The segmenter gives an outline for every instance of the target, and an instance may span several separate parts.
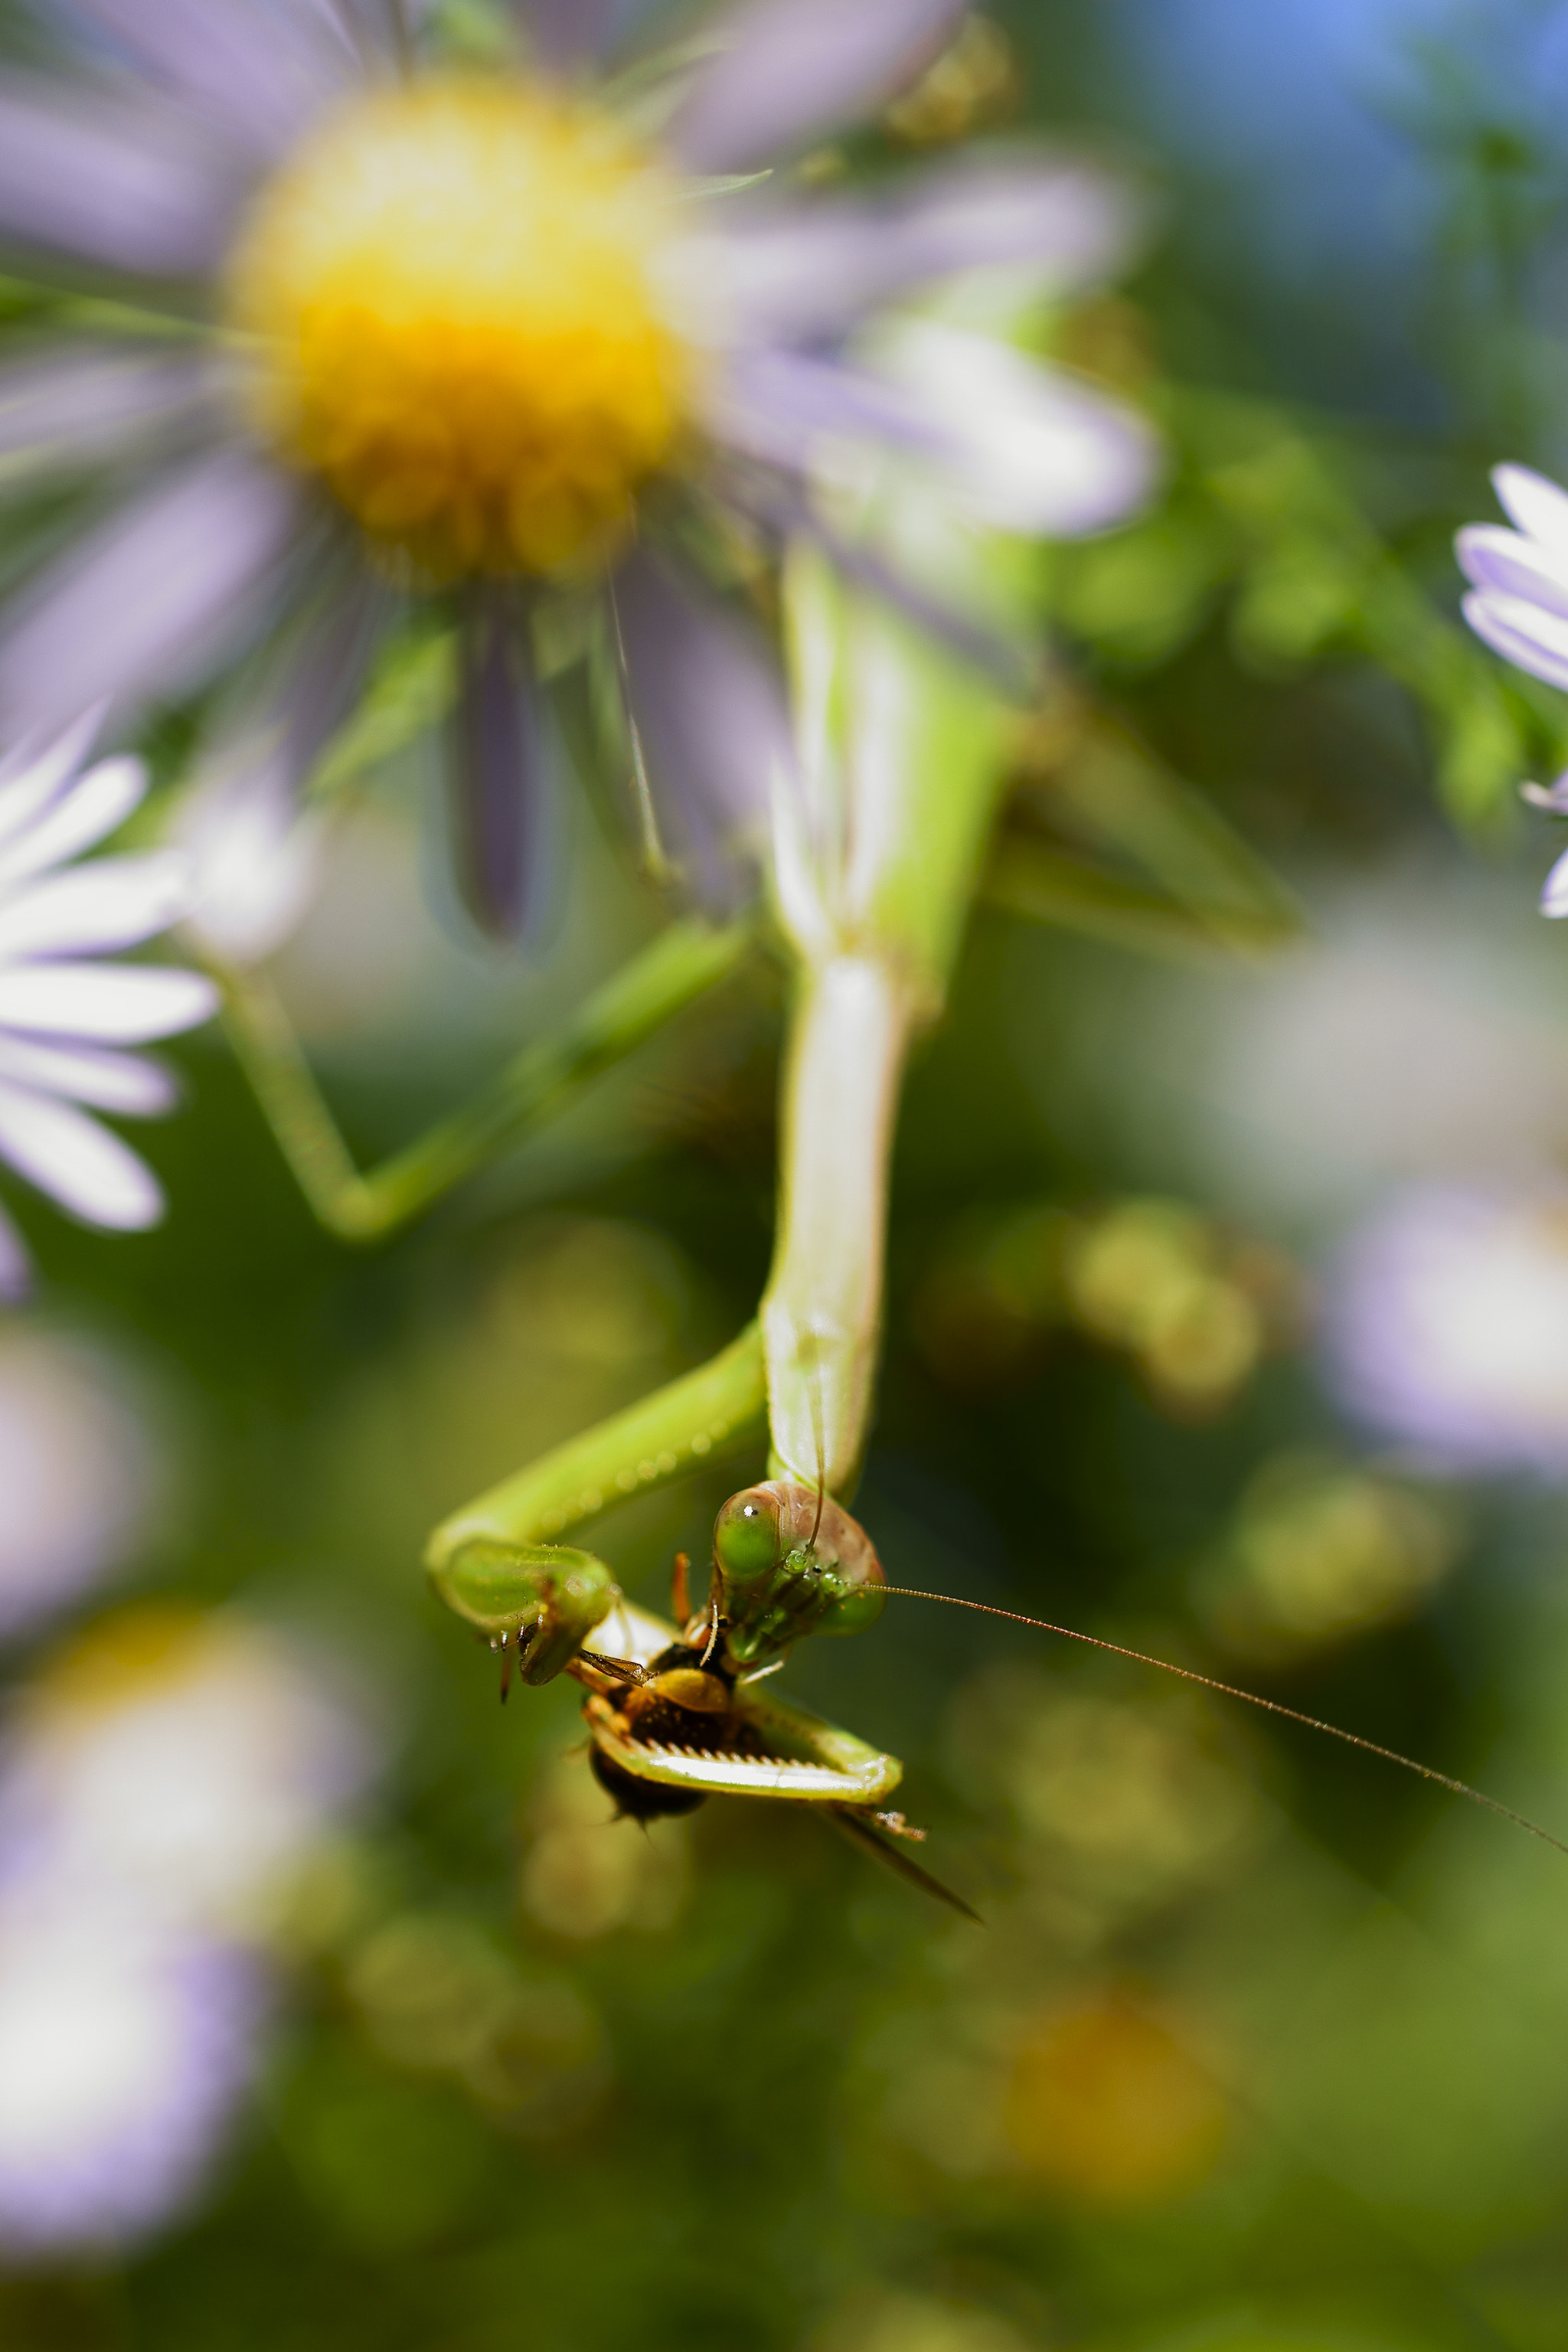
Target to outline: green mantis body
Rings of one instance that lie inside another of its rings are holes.
[[[689,1811],[713,1793],[810,1804],[904,1874],[963,1911],[966,1907],[879,1834],[915,1835],[885,1804],[902,1777],[900,1761],[760,1686],[807,1633],[848,1634],[875,1623],[884,1605],[882,1569],[864,1528],[820,1488],[779,1477],[736,1493],[718,1513],[707,1600],[692,1611],[685,1556],[677,1559],[673,1623],[626,1601],[605,1561],[571,1547],[502,1542],[484,1532],[485,1505],[462,1515],[436,1536],[428,1559],[437,1594],[502,1654],[503,1696],[514,1672],[533,1685],[566,1671],[583,1685],[593,1769],[623,1814],[640,1821]],[[700,1391],[689,1382],[664,1395],[678,1407],[669,1434],[678,1438]],[[549,1457],[507,1493],[515,1514],[520,1494],[550,1492]],[[747,1333],[731,1352],[742,1370],[758,1343]]]

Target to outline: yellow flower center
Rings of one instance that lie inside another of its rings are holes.
[[[307,138],[260,194],[227,265],[228,313],[257,355],[252,414],[288,459],[315,471],[371,537],[405,552],[424,574],[448,579],[478,572],[544,572],[619,523],[638,484],[668,456],[681,418],[687,352],[661,310],[656,280],[660,247],[670,235],[674,188],[609,120],[517,81],[432,81],[358,100]]]

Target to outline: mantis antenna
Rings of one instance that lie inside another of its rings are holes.
[[[1504,1818],[1568,1856],[1568,1843],[1509,1806],[1462,1781],[1386,1747],[1258,1694],[1110,1641],[995,1605],[917,1589],[885,1585],[881,1589],[891,1596],[929,1599],[1029,1626],[1148,1665],[1207,1689],[1309,1727],[1390,1762]]]

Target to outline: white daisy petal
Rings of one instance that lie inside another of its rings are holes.
[[[877,362],[948,441],[952,485],[974,520],[992,528],[1070,538],[1107,529],[1131,513],[1149,493],[1157,467],[1156,445],[1145,423],[1123,404],[1058,369],[1044,367],[1001,340],[955,330],[928,320],[912,320],[879,340]]]
[[[158,1116],[174,1108],[180,1097],[177,1082],[169,1071],[155,1062],[111,1049],[80,1045],[47,1045],[0,1031],[0,1082],[10,1079],[40,1092],[61,1095],[98,1108],[135,1116]]]
[[[56,955],[65,952],[98,953],[140,943],[180,919],[191,902],[191,865],[182,851],[164,850],[140,856],[103,859],[51,877],[6,902],[0,896],[0,961],[23,955]]]
[[[10,839],[25,825],[33,822],[37,815],[69,782],[91,750],[105,714],[101,703],[39,746],[36,738],[26,740],[0,761],[0,845]]]
[[[1519,598],[1568,617],[1568,549],[1558,554],[1542,548],[1538,542],[1497,526],[1479,525],[1460,530],[1455,541],[1458,563],[1472,585],[1482,591]]]
[[[162,1191],[149,1169],[121,1139],[70,1105],[0,1082],[0,1158],[68,1211],[90,1223],[114,1230],[144,1230],[161,1220],[164,1204]]]
[[[134,758],[119,758],[99,763],[50,805],[33,825],[0,850],[0,893],[21,880],[76,856],[116,829],[143,799],[149,783],[144,764]]]
[[[1519,465],[1507,463],[1494,469],[1491,479],[1499,499],[1515,525],[1555,556],[1568,558],[1568,492],[1534,470]]]
[[[203,975],[173,968],[43,963],[0,971],[0,1026],[51,1035],[129,1045],[169,1036],[199,1024],[216,1011],[219,996],[213,983]]]
[[[1464,616],[1471,629],[1505,659],[1552,686],[1568,691],[1568,620],[1547,614],[1535,604],[1489,593],[1473,592],[1461,601]]]

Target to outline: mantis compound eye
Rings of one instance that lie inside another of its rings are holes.
[[[721,1510],[715,1526],[714,1547],[716,1559],[728,1581],[743,1587],[757,1583],[775,1567],[780,1558],[779,1512],[776,1499],[761,1488],[752,1488],[729,1498]]]

